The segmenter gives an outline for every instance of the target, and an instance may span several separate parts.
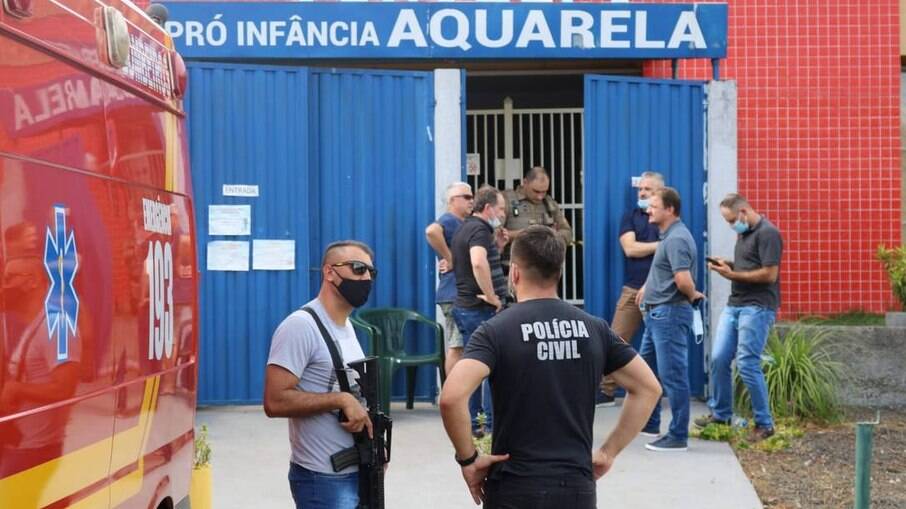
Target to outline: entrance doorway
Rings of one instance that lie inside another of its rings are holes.
[[[582,239],[583,235],[583,142],[582,74],[562,75],[487,77],[468,78],[465,142],[467,158],[478,159],[477,173],[468,175],[468,182],[476,189],[482,185],[489,184],[500,189],[515,189],[525,172],[536,165],[546,168],[551,178],[550,194],[560,206],[574,233],[574,243],[567,248],[565,269],[560,284],[560,295],[565,300],[580,307],[584,304]]]

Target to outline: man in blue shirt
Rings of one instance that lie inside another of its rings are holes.
[[[462,337],[453,319],[452,310],[456,295],[456,285],[451,248],[454,235],[465,219],[471,213],[474,198],[469,184],[464,182],[456,182],[447,186],[446,195],[447,211],[425,229],[425,234],[428,242],[439,258],[438,263],[439,280],[436,292],[436,303],[441,309],[444,317],[446,353],[445,372],[449,373],[456,362],[461,358],[463,347]]]
[[[625,256],[624,283],[611,323],[612,330],[626,342],[630,342],[642,323],[642,314],[635,302],[638,291],[645,283],[658,242],[658,228],[649,222],[647,210],[650,197],[658,189],[664,187],[664,180],[662,174],[651,171],[647,171],[642,174],[638,184],[638,201],[622,217],[619,233],[619,241]],[[602,390],[596,398],[596,406],[612,406],[615,398]],[[603,386],[611,386],[609,378]],[[650,437],[649,429],[642,432]]]
[[[646,282],[637,295],[637,303],[643,306],[645,327],[639,353],[657,375],[669,400],[672,416],[668,432],[656,440],[646,445],[648,449],[658,451],[687,451],[689,416],[688,339],[692,332],[693,316],[692,304],[705,296],[695,289],[697,266],[697,247],[690,232],[680,219],[681,204],[679,194],[668,186],[654,192],[650,199],[648,209],[649,221],[658,227],[660,234],[659,241]],[[656,433],[660,428],[660,404],[658,404],[644,429]]]

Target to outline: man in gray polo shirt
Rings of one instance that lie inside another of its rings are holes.
[[[693,316],[692,303],[704,297],[695,287],[697,248],[691,233],[680,219],[681,204],[679,195],[674,188],[664,187],[655,191],[650,198],[648,210],[649,221],[658,227],[660,233],[658,245],[644,286],[640,290],[635,300],[643,311],[646,330],[642,339],[639,353],[657,375],[669,400],[672,416],[668,432],[645,446],[651,451],[687,451],[689,417],[688,340],[692,332]],[[661,404],[657,404],[642,433],[649,435],[659,435]]]
[[[735,357],[740,376],[750,393],[755,425],[749,438],[760,441],[774,434],[767,387],[761,365],[761,357],[780,302],[779,272],[783,243],[779,230],[769,221],[755,211],[743,196],[731,192],[720,204],[721,215],[738,234],[733,263],[717,258],[709,259],[708,268],[731,281],[731,295],[721,315],[712,347],[711,377],[713,393],[709,403],[712,414],[695,419],[695,426],[703,427],[713,422],[728,424],[732,416],[733,400],[733,386],[731,372],[731,364]]]

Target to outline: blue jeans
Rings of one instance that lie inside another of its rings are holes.
[[[767,386],[761,364],[761,359],[767,340],[768,334],[775,320],[776,314],[774,310],[757,306],[748,306],[740,307],[726,306],[721,314],[711,353],[711,381],[713,389],[709,405],[715,418],[729,421],[733,412],[733,385],[731,363],[735,358],[740,375],[750,394],[755,424],[762,427],[773,427],[773,422],[770,410]]]
[[[484,322],[495,316],[495,311],[488,306],[483,306],[476,308],[463,308],[454,306],[452,311],[454,320],[462,336],[464,350],[467,345],[473,332]],[[479,389],[472,394],[469,400],[469,409],[473,431],[478,430],[478,414],[483,411],[486,416],[486,425],[487,429],[493,429],[493,414],[490,387],[486,379]]]
[[[356,509],[359,500],[358,491],[358,472],[343,474],[329,474],[312,471],[291,462],[288,476],[291,492],[297,509]]]
[[[688,438],[690,395],[688,372],[688,340],[692,332],[693,308],[687,303],[662,304],[646,311],[644,316],[645,332],[642,338],[639,353],[659,379],[670,404],[672,417],[668,432],[671,437],[685,442]],[[645,428],[659,428],[661,408],[660,402],[658,402]]]

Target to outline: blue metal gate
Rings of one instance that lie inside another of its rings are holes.
[[[623,281],[624,259],[618,238],[620,218],[637,201],[635,190],[630,187],[632,177],[650,169],[662,173],[669,185],[677,189],[682,199],[682,218],[696,239],[699,254],[697,288],[704,289],[704,245],[707,213],[704,199],[705,171],[705,85],[699,82],[588,75],[585,79],[584,101],[585,149],[585,274],[585,307],[589,313],[611,320]],[[690,338],[689,363],[691,393],[698,396],[704,396],[704,366],[703,347]]]
[[[199,402],[206,404],[260,403],[264,369],[273,331],[282,318],[314,296],[320,284],[318,266],[323,247],[332,241],[352,237],[373,246],[380,275],[368,305],[407,307],[429,315],[433,310],[433,258],[419,233],[433,218],[432,199],[434,191],[433,152],[433,78],[430,72],[319,70],[306,68],[190,62],[187,101],[189,138],[200,247],[201,286],[200,305]],[[295,240],[295,271],[226,271],[207,271],[207,242],[220,240],[249,241],[256,239]],[[247,236],[211,236],[208,230],[209,205],[251,205],[251,234]],[[423,367],[417,388],[419,398],[433,397],[436,387],[433,372]],[[258,197],[223,196],[224,184],[258,185]],[[412,348],[428,348],[428,338],[418,338]],[[400,379],[394,392],[402,395]]]

